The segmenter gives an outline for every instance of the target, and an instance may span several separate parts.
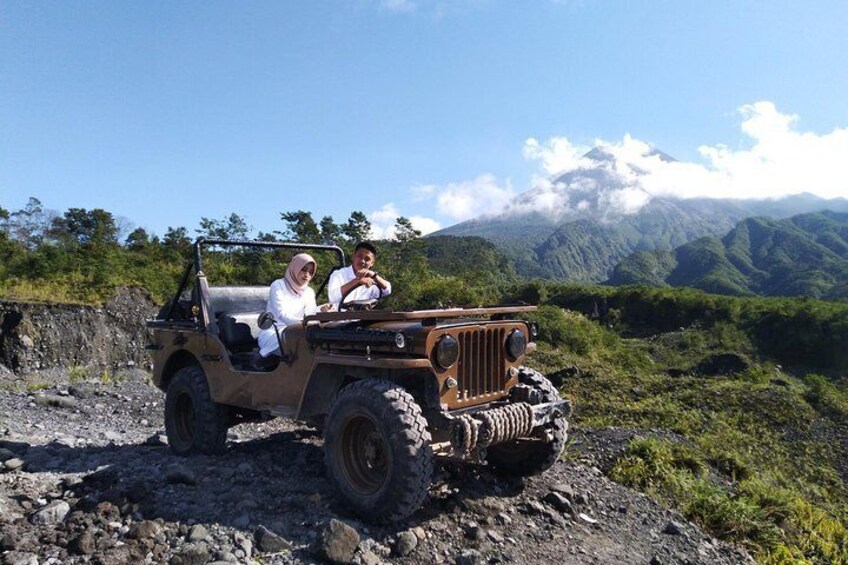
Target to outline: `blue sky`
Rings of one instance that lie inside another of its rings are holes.
[[[415,218],[424,229],[449,225],[476,214],[489,212],[567,166],[572,156],[600,142],[626,151],[630,139],[655,146],[688,164],[738,179],[781,179],[815,155],[848,155],[848,2],[727,2],[497,1],[353,0],[349,2],[3,2],[0,6],[0,206],[16,211],[33,195],[59,214],[70,207],[103,208],[161,236],[169,225],[195,229],[201,217],[220,218],[237,211],[257,230],[281,229],[280,212],[302,209],[343,220],[359,209],[385,228],[397,214]],[[828,196],[848,196],[848,172],[843,165],[821,172]],[[782,168],[740,171],[753,157],[766,164],[781,160]],[[793,191],[763,183],[752,196]],[[738,190],[739,183],[727,182],[724,190]]]

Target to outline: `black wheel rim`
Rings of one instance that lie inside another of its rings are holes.
[[[353,414],[346,422],[339,447],[343,470],[349,484],[357,491],[366,495],[374,494],[382,487],[386,480],[390,466],[391,454],[389,447],[377,424],[368,414]]]
[[[191,443],[194,437],[195,413],[193,400],[189,394],[183,393],[178,396],[176,403],[176,416],[175,420],[176,428],[176,435],[180,442],[187,445]]]

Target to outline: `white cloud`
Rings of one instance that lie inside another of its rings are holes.
[[[430,192],[435,195],[438,213],[457,221],[462,221],[480,215],[496,214],[502,212],[516,194],[508,180],[504,186],[499,186],[494,176],[490,174],[483,174],[472,180],[449,184],[442,186],[433,186]]]
[[[797,131],[798,116],[780,113],[772,102],[761,101],[739,107],[741,132],[751,141],[748,148],[732,149],[725,145],[701,146],[698,150],[704,160],[700,163],[669,161],[653,150],[649,144],[627,135],[619,142],[597,140],[595,145],[614,158],[601,165],[582,158],[586,148],[574,144],[564,137],[555,137],[542,144],[533,138],[526,140],[523,151],[526,158],[541,161],[541,168],[547,175],[556,177],[583,168],[604,166],[623,185],[614,187],[603,196],[607,203],[626,213],[636,211],[654,196],[737,198],[773,198],[808,191],[825,198],[848,197],[848,127],[838,128],[827,134]],[[541,211],[568,205],[568,192],[586,187],[573,186],[558,187],[537,179],[532,182],[536,196],[532,205]],[[577,175],[575,179],[585,183],[592,180]]]
[[[426,235],[442,228],[439,222],[431,218],[420,216],[410,216],[410,220],[414,228],[420,231],[422,235]]]
[[[534,138],[529,138],[524,142],[523,152],[524,158],[541,160],[543,169],[551,176],[561,172],[578,168],[584,161],[582,157],[591,148],[572,144],[566,137],[553,137],[544,145]]]
[[[391,239],[395,237],[395,223],[397,218],[403,215],[393,203],[387,203],[377,210],[370,213],[367,217],[371,223],[371,230],[370,237],[373,239]],[[434,219],[422,216],[410,216],[408,217],[414,228],[420,230],[423,236],[441,228],[440,224]]]

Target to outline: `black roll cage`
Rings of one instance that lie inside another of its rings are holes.
[[[338,245],[313,244],[287,241],[279,242],[271,242],[251,240],[233,240],[211,239],[200,237],[193,243],[194,255],[192,260],[188,262],[181,278],[177,291],[174,296],[165,315],[164,320],[170,319],[181,295],[185,289],[192,271],[198,274],[203,273],[203,261],[202,250],[203,246],[240,247],[269,248],[297,249],[302,250],[310,249],[335,252],[338,258],[338,264],[332,267],[316,292],[317,297],[324,289],[334,271],[345,267],[345,259],[344,252]]]

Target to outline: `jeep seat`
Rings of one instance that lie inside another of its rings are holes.
[[[257,346],[257,340],[260,330],[258,326],[258,317],[265,310],[269,294],[269,287],[265,286],[259,287],[255,286],[245,287],[223,286],[208,288],[213,315],[217,320],[219,337],[230,352],[237,353],[252,352]]]

